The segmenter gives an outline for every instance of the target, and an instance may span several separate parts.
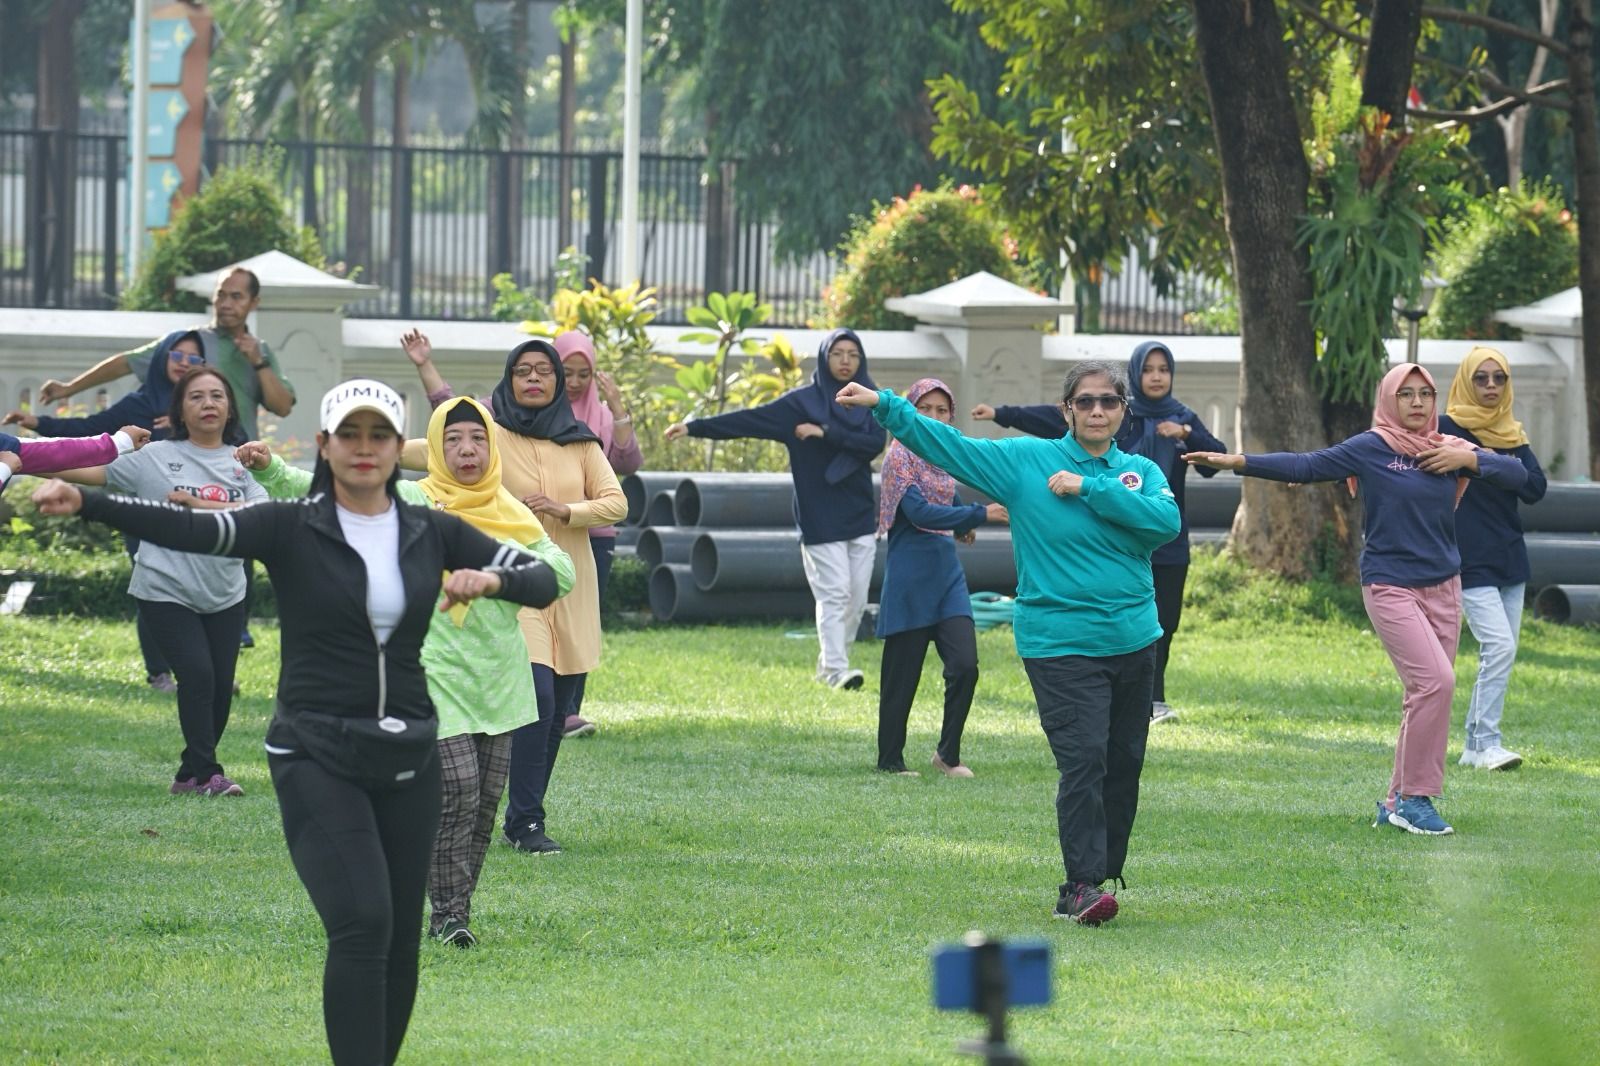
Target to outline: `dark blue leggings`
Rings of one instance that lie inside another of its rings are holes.
[[[584,675],[558,675],[550,667],[535,662],[532,666],[538,712],[538,720],[513,731],[510,769],[507,789],[508,803],[504,824],[507,833],[533,822],[544,825],[546,818],[544,800],[563,735],[562,723],[569,714],[575,690]]]

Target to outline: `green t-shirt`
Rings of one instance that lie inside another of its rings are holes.
[[[1013,629],[1018,654],[1026,659],[1071,655],[1103,657],[1135,652],[1161,637],[1149,558],[1154,549],[1178,536],[1181,522],[1176,501],[1161,470],[1148,458],[1123,452],[1113,444],[1103,456],[1092,456],[1070,436],[1055,441],[1036,438],[973,439],[949,424],[920,415],[907,400],[883,390],[873,415],[904,447],[1007,506],[1018,579]],[[1059,470],[1076,473],[1084,479],[1079,495],[1060,497],[1048,488],[1048,479]]]
[[[239,421],[248,439],[259,439],[257,415],[263,399],[259,373],[228,336],[210,329],[205,329],[207,353],[212,353],[214,362],[232,388],[239,403]],[[123,354],[131,371],[138,380],[143,381],[160,342],[156,340]],[[282,373],[275,356],[264,341],[259,345],[263,361],[272,368],[292,396],[296,396],[293,385]]]

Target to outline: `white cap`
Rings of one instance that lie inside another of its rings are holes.
[[[324,395],[321,405],[320,428],[330,434],[352,413],[361,410],[373,410],[385,417],[397,434],[405,435],[405,407],[403,398],[387,384],[371,379],[353,379],[338,384]]]

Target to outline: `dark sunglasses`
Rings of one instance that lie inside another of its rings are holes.
[[[169,361],[188,366],[196,366],[205,364],[205,357],[202,353],[189,354],[174,350],[169,353]]]
[[[1112,394],[1106,395],[1079,395],[1070,400],[1072,408],[1081,413],[1091,412],[1097,405],[1108,412],[1120,409],[1126,402],[1123,397]]]
[[[1491,373],[1473,373],[1471,380],[1475,385],[1482,386],[1493,384],[1498,386],[1503,385],[1509,380],[1509,375],[1501,371]]]

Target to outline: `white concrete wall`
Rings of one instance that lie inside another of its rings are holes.
[[[0,309],[0,410],[10,410],[48,378],[65,380],[110,354],[132,348],[175,329],[196,324],[202,316],[161,313]],[[999,385],[989,394],[956,396],[958,411],[977,403],[1037,403],[1058,400],[1061,380],[1070,363],[1095,357],[1123,364],[1137,343],[1157,338],[1170,344],[1177,363],[1177,394],[1231,445],[1240,440],[1237,412],[1240,340],[1236,337],[1154,337],[1080,334],[1044,336],[1043,369],[1035,388]],[[1569,367],[1546,342],[1536,339],[1497,344],[1513,364],[1518,414],[1526,426],[1534,448],[1547,465],[1565,452],[1558,476],[1570,479],[1584,470],[1583,458],[1571,452],[1573,437],[1563,424],[1563,403],[1570,398]],[[431,336],[440,369],[458,390],[482,395],[499,379],[506,353],[527,337],[510,324],[420,320],[413,324]],[[323,370],[333,377],[372,376],[400,387],[412,404],[412,431],[421,431],[426,407],[414,371],[397,346],[400,334],[413,323],[353,319],[342,322],[343,365]],[[871,370],[879,385],[900,390],[924,375],[961,380],[963,362],[945,335],[925,327],[915,331],[866,331],[861,334]],[[1472,341],[1423,340],[1420,357],[1445,389]],[[677,341],[684,328],[651,328],[659,348],[683,358],[709,356],[710,347]],[[778,330],[799,353],[813,354],[826,331]],[[107,387],[112,398],[137,385],[130,376]],[[318,400],[301,383],[299,417]],[[1391,342],[1391,358],[1403,360],[1404,341]],[[92,406],[94,397],[86,395],[77,399]]]

